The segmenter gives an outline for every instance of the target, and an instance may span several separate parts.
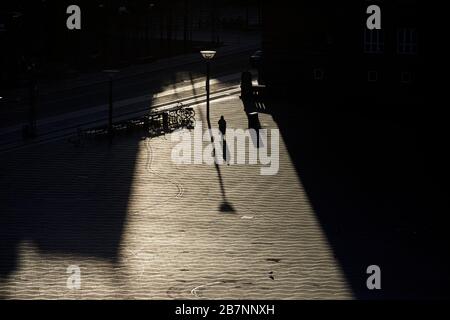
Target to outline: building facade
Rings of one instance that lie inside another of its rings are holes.
[[[343,2],[319,1],[305,1],[294,7],[286,4],[270,2],[265,4],[263,35],[264,65],[262,72],[266,83],[274,93],[288,94],[301,92],[318,96],[322,96],[327,93],[337,96],[348,97],[388,97],[398,96],[399,100],[419,95],[423,64],[421,50],[422,31],[418,14],[418,6],[415,0],[405,0],[387,1],[377,0],[342,3]],[[369,30],[365,24],[369,16],[366,12],[368,5],[377,4],[381,10],[381,29]]]

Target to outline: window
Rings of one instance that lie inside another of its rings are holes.
[[[371,71],[368,71],[368,81],[371,82],[376,82],[378,79],[378,72],[373,70],[369,70]]]
[[[401,83],[408,84],[412,82],[413,81],[413,77],[412,73],[407,71],[402,71],[400,75],[400,79]]]
[[[401,28],[397,30],[397,52],[400,54],[416,54],[417,52],[417,34],[416,29],[412,28]]]
[[[364,38],[364,52],[367,53],[383,53],[384,51],[384,35],[383,30],[379,30],[375,29],[373,30],[365,29]]]
[[[323,80],[324,78],[324,70],[321,68],[315,68],[313,72],[314,74],[314,80]]]

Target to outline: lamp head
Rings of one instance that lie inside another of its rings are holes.
[[[216,52],[217,51],[207,50],[203,50],[205,51],[200,51],[200,52],[202,55],[204,59],[209,60],[213,58],[215,56]]]

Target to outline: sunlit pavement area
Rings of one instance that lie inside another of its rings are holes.
[[[176,143],[171,141],[171,133],[153,138],[122,136],[115,138],[111,145],[105,140],[93,141],[77,147],[63,140],[51,142],[3,154],[0,179],[2,209],[0,243],[0,299],[174,299],[350,299],[352,293],[308,200],[280,135],[280,168],[278,174],[271,176],[260,175],[260,165],[177,165],[171,161],[171,152]],[[234,95],[211,103],[211,121],[214,128],[222,114],[230,128],[248,128],[248,121],[239,97]],[[68,266],[79,266],[81,273],[81,289],[68,289]],[[270,114],[259,113],[262,128],[277,128]],[[205,105],[195,106],[197,122],[202,121],[206,128]],[[229,210],[222,210],[225,202]]]

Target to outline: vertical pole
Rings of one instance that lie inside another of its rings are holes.
[[[183,38],[184,52],[187,52],[188,33],[188,8],[189,10],[188,4],[188,0],[185,0],[184,3],[184,14],[183,23],[184,25]]]
[[[36,82],[33,75],[33,78],[31,88],[31,95],[30,114],[30,128],[32,135],[34,135],[36,127],[36,109],[37,91],[37,87]]]
[[[207,73],[206,82],[207,100],[207,116],[208,122],[210,119],[210,82],[210,64],[209,60],[206,61],[207,67]]]
[[[249,28],[249,4],[247,0],[246,2],[245,9],[246,21],[246,25],[245,29],[248,30]]]
[[[36,134],[36,106],[38,93],[36,75],[35,77],[34,69],[33,69],[31,74],[30,93],[30,100],[29,121],[29,131],[28,133],[30,137],[34,137]]]
[[[113,80],[112,76],[110,76],[109,83],[109,108],[108,127],[108,133],[112,138],[113,130]]]
[[[215,9],[216,11],[215,4],[215,0],[212,0],[211,2],[211,6],[210,10],[211,10],[210,14],[211,20],[211,43],[215,43],[216,39],[216,14]]]

